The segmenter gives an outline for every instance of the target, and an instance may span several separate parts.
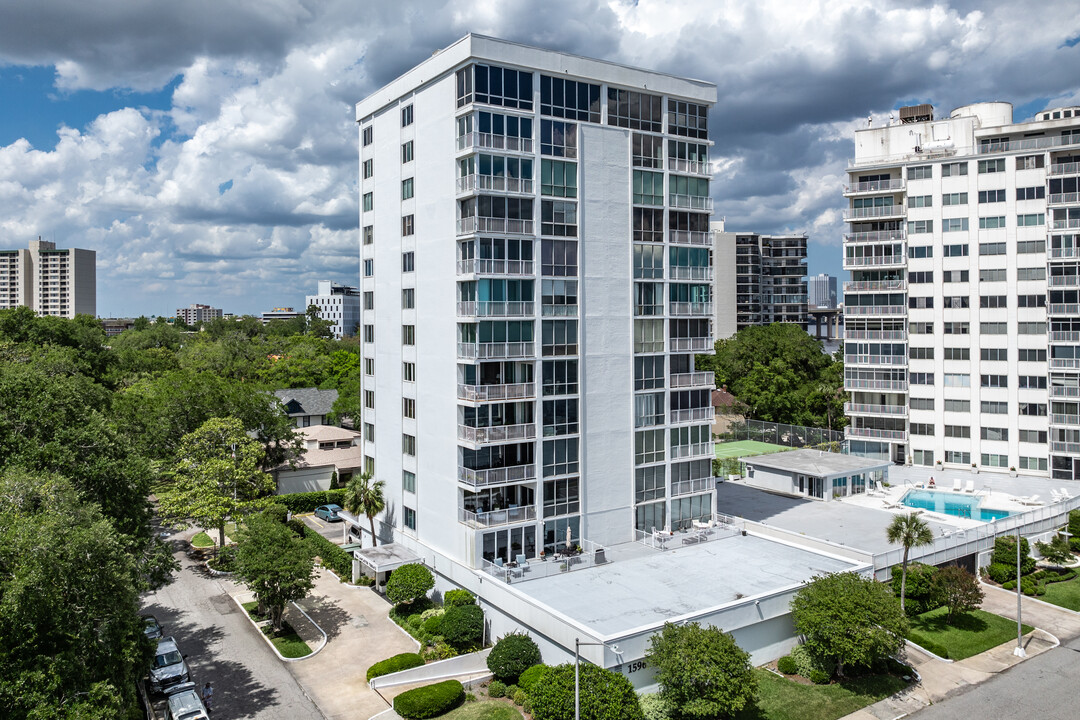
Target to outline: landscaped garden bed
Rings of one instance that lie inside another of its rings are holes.
[[[286,621],[280,630],[275,632],[269,624],[260,629],[270,640],[279,653],[284,657],[290,659],[302,658],[312,654],[312,650]]]
[[[1016,621],[980,610],[975,610],[954,616],[951,625],[946,623],[947,608],[942,607],[910,618],[911,628],[908,637],[911,641],[942,658],[960,660],[973,656],[1016,638]],[[1023,633],[1030,632],[1033,628],[1024,624]]]

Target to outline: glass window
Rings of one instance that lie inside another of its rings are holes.
[[[651,132],[662,132],[662,97],[628,90],[608,87],[608,124],[620,127]]]
[[[576,360],[544,360],[542,365],[543,387],[543,396],[566,395],[578,394],[578,369]]]
[[[558,237],[576,237],[578,233],[577,228],[577,203],[573,201],[541,200],[541,234]]]
[[[577,198],[577,163],[544,159],[541,163],[541,194],[546,195],[567,198]]]
[[[661,169],[662,165],[662,155],[663,141],[662,137],[637,133],[632,133],[632,163],[634,167]]]
[[[578,513],[580,509],[579,492],[579,478],[573,477],[562,479],[548,480],[544,482],[543,491],[543,514],[544,518]]]
[[[657,430],[644,430],[635,432],[635,464],[640,465],[661,462],[665,459],[664,429]]]
[[[410,140],[402,144],[402,163],[404,164],[413,161],[414,157],[414,141]]]
[[[639,170],[633,170],[633,203],[647,205],[664,205],[663,173],[659,173]]]
[[[555,117],[596,123],[600,122],[601,98],[600,85],[561,78],[540,75],[541,103],[540,114]]]
[[[575,123],[547,120],[541,119],[541,151],[542,155],[571,158],[577,158],[577,132]]]
[[[543,477],[549,477],[559,475],[577,474],[579,470],[578,437],[547,440],[543,441]]]
[[[708,139],[708,106],[670,99],[668,99],[668,130],[670,134],[700,139]]]
[[[413,124],[413,105],[411,104],[401,109],[401,126],[405,127]]]

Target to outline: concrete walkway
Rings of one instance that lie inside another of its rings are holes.
[[[1016,644],[1015,639],[975,656],[951,663],[939,660],[911,646],[907,650],[907,660],[921,676],[921,681],[899,693],[846,716],[842,720],[891,720],[905,714],[909,714],[971,688],[1023,661],[1013,654]],[[1058,646],[1059,641],[1067,641],[1080,637],[1080,614],[1024,596],[1022,602],[1022,621],[1036,629],[1024,636],[1023,641],[1027,657],[1032,657]],[[985,599],[982,605],[982,610],[1016,620],[1016,593],[984,584]]]
[[[320,568],[313,590],[308,598],[298,603],[329,636],[323,651],[311,658],[289,664],[289,670],[306,691],[328,720],[367,718],[388,709],[387,703],[367,685],[366,671],[374,663],[396,654],[417,651],[419,644],[388,618],[390,606],[386,600],[368,588],[347,586]]]

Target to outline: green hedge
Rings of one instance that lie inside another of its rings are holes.
[[[463,589],[456,589],[445,592],[443,598],[444,606],[447,608],[464,605],[471,605],[476,604],[476,598],[474,594],[467,590]]]
[[[311,546],[315,554],[320,557],[323,565],[337,574],[342,582],[350,582],[352,575],[352,555],[318,533],[310,529],[299,519],[293,518],[288,524],[291,529]]]
[[[547,666],[541,664],[537,664],[530,667],[521,673],[517,680],[517,684],[528,693],[532,692],[534,687],[541,679],[543,675],[547,670]]]
[[[505,682],[515,682],[524,671],[531,667],[539,665],[542,661],[541,653],[537,645],[526,633],[511,633],[497,640],[486,661],[488,669],[492,671],[495,678]]]
[[[910,641],[928,651],[943,659],[949,659],[949,654],[948,649],[938,643],[915,632],[909,631],[907,636]]]
[[[393,708],[399,715],[410,720],[419,720],[438,716],[455,708],[464,700],[465,694],[462,684],[456,680],[449,680],[407,691],[394,699]]]
[[[312,513],[316,507],[326,504],[336,504],[344,506],[345,489],[334,489],[334,490],[287,494],[275,496],[271,501],[276,504],[281,504],[294,514],[303,513]]]
[[[424,660],[420,654],[416,653],[402,653],[378,662],[372,665],[367,671],[366,677],[369,682],[373,678],[421,666],[425,664]]]

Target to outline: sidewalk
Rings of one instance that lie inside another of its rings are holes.
[[[900,715],[912,713],[980,683],[1022,661],[1013,654],[1017,641],[1012,640],[972,657],[952,663],[944,662],[910,646],[906,649],[908,662],[921,675],[921,681],[899,693],[846,716],[840,720],[892,720]],[[1024,636],[1024,646],[1028,657],[1032,657],[1056,646],[1062,641],[1080,637],[1080,614],[1026,597],[1022,601],[1023,622],[1037,628]],[[982,585],[985,595],[982,610],[1016,620],[1016,594],[994,586]]]

